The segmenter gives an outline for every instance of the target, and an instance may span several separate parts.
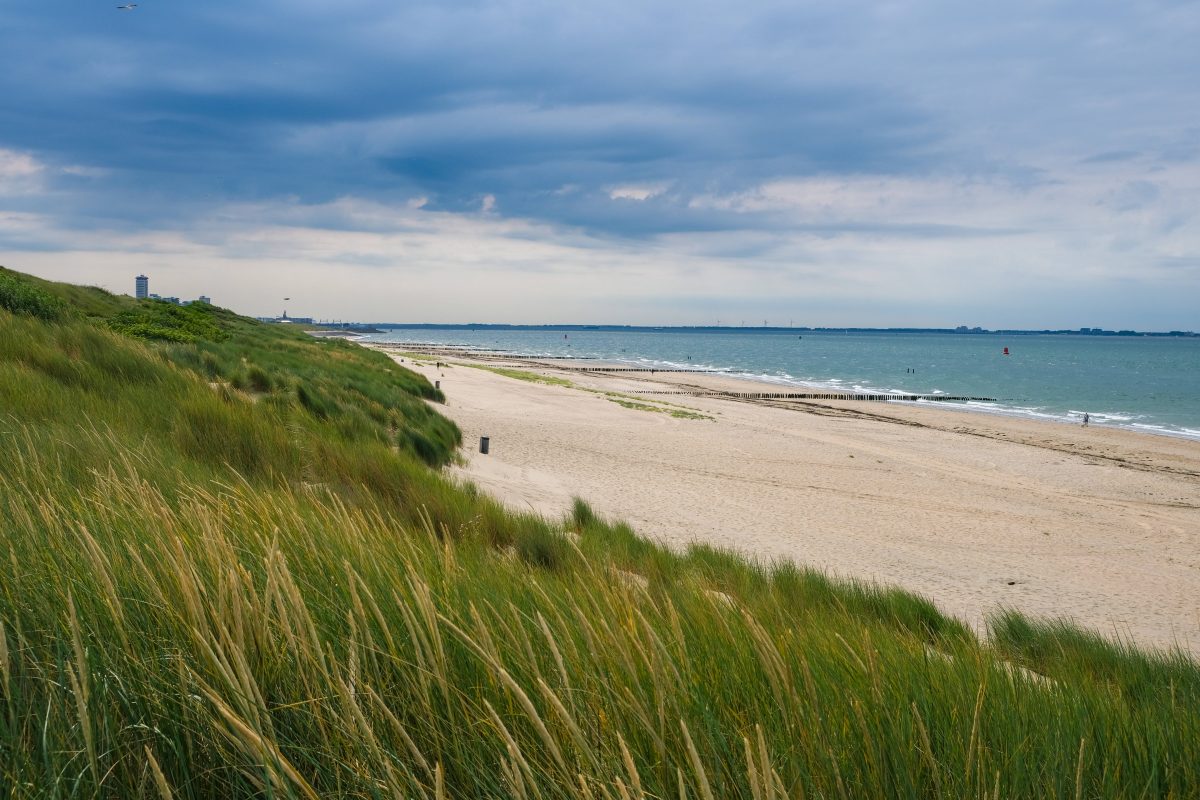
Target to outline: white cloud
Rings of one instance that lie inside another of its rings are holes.
[[[617,200],[631,200],[641,202],[662,194],[668,188],[667,184],[653,184],[651,185],[627,185],[614,187],[608,191],[610,199]]]
[[[41,191],[44,186],[43,174],[46,167],[30,154],[7,149],[0,148],[0,196],[24,195]]]
[[[0,148],[0,178],[6,179],[27,177],[39,174],[44,169],[43,165],[29,154],[6,149]]]
[[[102,168],[78,165],[69,165],[60,170],[64,174],[81,177],[96,178],[104,177],[110,174],[110,171]]]
[[[63,167],[52,167],[31,153],[0,147],[0,197],[9,196],[26,196],[52,192],[53,177],[66,175],[76,177],[96,178],[110,174],[107,170],[81,165],[70,165]]]
[[[773,181],[741,193],[697,195],[689,203],[694,210],[712,209],[750,215],[766,215],[784,229],[791,225],[796,238],[835,238],[865,253],[877,242],[886,242],[896,262],[905,273],[919,274],[927,251],[950,253],[963,265],[990,261],[996,246],[1019,262],[1021,272],[1032,281],[1058,276],[1066,268],[1096,277],[1127,276],[1131,268],[1154,271],[1154,263],[1171,253],[1200,253],[1200,231],[1195,224],[1200,208],[1200,163],[1182,163],[1165,170],[1152,161],[1121,161],[1048,165],[1041,171],[1042,181],[1027,187],[1003,179],[923,178],[864,176],[799,178]],[[858,259],[848,259],[846,268],[853,268]]]

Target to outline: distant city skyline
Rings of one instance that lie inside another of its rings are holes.
[[[179,296],[163,296],[149,291],[149,276],[145,274],[138,274],[134,280],[134,298],[141,300],[146,299],[159,300],[178,305],[188,305],[193,302],[212,303],[211,297],[204,295],[198,296],[195,301],[189,300],[181,300]]]
[[[924,327],[1200,329],[1200,5],[1176,2],[1049,4],[1025,0],[994,7],[947,2],[680,3],[538,4],[528,2],[327,4],[215,0],[204,4],[140,4],[135,14],[105,6],[13,5],[0,32],[0,265],[126,293],[130,274],[146,273],[181,297],[210,294],[235,311],[255,316],[278,314],[284,296],[305,315],[368,320],[710,324],[715,320],[794,319],[807,325]]]

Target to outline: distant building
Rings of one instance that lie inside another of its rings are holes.
[[[195,301],[182,301],[177,297],[163,297],[157,294],[150,293],[148,285],[149,279],[145,274],[136,276],[135,283],[135,297],[140,300],[145,299],[157,300],[177,305],[189,305],[193,302],[200,302],[208,304],[212,302],[210,297],[202,295]]]

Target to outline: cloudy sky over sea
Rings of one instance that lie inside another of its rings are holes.
[[[6,3],[0,29],[0,265],[131,294],[134,274],[145,271],[158,294],[205,295],[246,314],[290,313],[357,320],[687,324],[930,325],[1200,329],[1200,6],[1193,2],[739,2],[418,2],[279,0],[143,0],[129,12],[114,1]]]

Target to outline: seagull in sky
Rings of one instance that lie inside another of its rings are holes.
[[[122,5],[115,7],[119,10],[126,11],[131,11],[138,7],[138,3],[130,3]]]

